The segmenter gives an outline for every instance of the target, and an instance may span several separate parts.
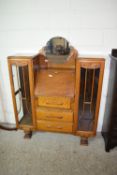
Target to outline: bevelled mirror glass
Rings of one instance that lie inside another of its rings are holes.
[[[63,63],[67,61],[69,55],[72,48],[72,47],[69,46],[69,43],[65,38],[61,37],[54,37],[50,39],[47,43],[45,49],[45,53],[48,60],[49,61],[57,63]]]

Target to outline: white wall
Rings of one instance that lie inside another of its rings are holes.
[[[93,54],[104,54],[108,55],[112,48],[117,48],[117,0],[47,0],[8,0],[0,0],[0,66],[0,84],[2,87],[2,101],[5,107],[5,115],[1,115],[3,114],[1,110],[0,117],[0,121],[7,122],[15,122],[14,118],[13,111],[9,81],[7,63],[7,56],[15,53],[26,52],[38,52],[39,49],[46,44],[49,39],[54,36],[62,36],[69,40],[72,45],[78,49],[79,53],[82,54],[88,53]],[[108,71],[109,63],[107,62],[105,73],[104,83],[102,96],[100,113],[99,117],[98,130],[101,130],[102,123],[103,119],[104,107],[106,95],[106,88],[108,77]]]

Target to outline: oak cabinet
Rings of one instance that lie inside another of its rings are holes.
[[[34,131],[41,131],[58,132],[69,133],[81,136],[81,144],[88,144],[88,138],[96,134],[97,125],[101,93],[103,76],[104,66],[104,62],[105,62],[103,58],[85,58],[87,57],[79,58],[77,51],[73,47],[69,47],[68,41],[63,41],[60,37],[59,40],[52,41],[47,45],[45,50],[34,56],[12,56],[8,57],[8,61],[10,78],[14,110],[16,120],[17,128],[22,129],[26,132],[25,137],[30,137],[33,130]]]

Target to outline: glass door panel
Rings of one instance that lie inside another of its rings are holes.
[[[78,130],[83,131],[93,131],[94,124],[95,118],[96,103],[98,90],[98,86],[100,70],[99,68],[94,69],[84,68],[81,67],[80,70],[80,87],[79,100],[79,104],[78,121]]]
[[[29,77],[29,73],[28,64],[26,65],[18,66],[20,65],[13,64],[12,67],[13,84],[14,86],[14,92],[16,103],[17,113],[18,119],[18,123],[21,125],[32,125],[32,114],[31,103],[30,88]]]

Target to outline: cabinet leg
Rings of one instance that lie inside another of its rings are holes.
[[[110,152],[110,149],[109,148],[105,148],[106,153],[107,152]]]
[[[32,131],[24,131],[25,135],[24,134],[24,139],[30,139],[32,136]]]
[[[88,145],[88,138],[84,137],[81,137],[80,144],[81,145],[89,146]]]

